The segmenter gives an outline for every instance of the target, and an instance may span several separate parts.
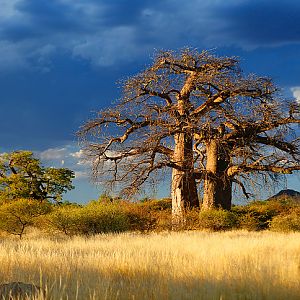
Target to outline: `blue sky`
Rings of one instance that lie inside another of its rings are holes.
[[[87,166],[82,160],[75,134],[81,124],[93,116],[93,112],[109,106],[112,101],[117,98],[120,90],[116,82],[133,74],[150,64],[152,55],[155,49],[176,49],[187,46],[203,49],[211,49],[221,55],[239,56],[244,71],[272,77],[281,88],[286,97],[300,98],[300,2],[288,0],[284,1],[250,0],[191,0],[187,1],[171,0],[110,0],[0,0],[0,118],[1,122],[0,141],[0,152],[21,149],[35,150],[45,164],[57,166],[63,165],[77,171],[76,190],[66,196],[68,200],[83,201],[97,197],[99,191],[90,185],[86,176]],[[288,188],[299,189],[299,178],[291,177],[288,181]]]

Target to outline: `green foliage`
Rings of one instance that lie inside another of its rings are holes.
[[[99,200],[93,200],[90,202],[99,202],[106,203],[110,203],[114,201],[114,198],[108,194],[106,193],[104,193],[100,195],[98,199]]]
[[[81,225],[80,221],[82,214],[82,207],[64,206],[58,206],[48,215],[46,216],[42,225],[44,229],[51,231],[56,231],[61,232],[68,235],[80,234],[80,229]]]
[[[89,203],[84,209],[84,216],[85,214],[84,223],[87,225],[85,233],[88,234],[92,233],[93,234],[111,232],[120,232],[125,231],[130,229],[130,225],[129,220],[127,216],[121,206],[117,203]]]
[[[295,211],[293,211],[289,214],[284,214],[274,217],[270,223],[270,230],[275,231],[283,232],[294,231],[300,231],[300,211],[299,209]]]
[[[208,229],[212,229],[211,228],[205,227],[204,222],[208,226],[207,220],[205,221],[205,218],[211,218],[207,216],[210,215],[211,215],[215,213],[216,212],[202,212],[198,209],[191,209],[186,211],[186,220],[185,225],[183,229],[190,230]]]
[[[143,199],[140,203],[140,205],[152,211],[156,211],[169,210],[171,211],[172,207],[172,200],[168,198],[164,198],[159,200],[155,200]]]
[[[239,216],[240,228],[250,230],[263,230],[268,228],[271,221],[274,217],[280,214],[285,213],[294,207],[296,207],[295,203],[286,199],[282,200],[273,199],[268,201],[254,201],[245,206],[237,206],[232,208],[232,211]]]
[[[123,213],[127,216],[130,226],[130,230],[135,231],[145,232],[150,231],[155,229],[157,225],[157,214],[149,209],[147,206],[140,205],[136,203],[132,203],[126,202],[122,201],[124,202],[120,202],[121,208]]]
[[[198,227],[201,229],[206,229],[214,231],[225,230],[229,230],[234,228],[237,227],[238,221],[237,215],[234,213],[229,211],[218,209],[212,209],[214,210],[209,210],[200,212],[199,214]]]
[[[0,207],[0,229],[14,235],[18,235],[21,238],[26,228],[34,225],[36,219],[41,216],[48,214],[51,210],[51,205],[47,202],[38,202],[34,200],[28,199],[18,199],[8,203],[2,204]]]
[[[240,229],[244,229],[250,231],[257,231],[261,229],[261,223],[258,217],[254,214],[250,212],[242,214],[236,216],[238,216],[238,226]],[[266,226],[264,225],[263,225],[264,227]]]
[[[32,226],[37,226],[51,232],[61,232],[69,236],[76,235],[92,235],[101,233],[131,231],[138,231],[143,232],[172,230],[172,219],[170,199],[156,200],[150,200],[133,203],[110,197],[106,195],[85,205],[67,202],[56,205],[51,204],[47,201],[37,201],[33,199],[18,199],[0,205],[0,230],[22,237],[27,227]],[[276,231],[300,231],[300,205],[287,201],[273,201],[256,201],[244,206],[234,206],[232,211],[218,210],[201,211],[197,209],[187,210],[185,214],[185,221],[178,230],[201,230],[205,229],[214,231],[223,230],[228,230],[237,228],[249,230],[255,230],[270,229]]]
[[[103,203],[95,201],[83,207],[77,206],[67,206],[57,207],[46,219],[46,226],[52,228],[54,230],[65,233],[67,235],[91,235],[100,233],[119,232],[130,230],[130,223],[128,217],[117,203]]]
[[[75,177],[74,172],[66,168],[42,168],[43,174],[43,175],[40,179],[40,180],[46,187],[42,190],[42,195],[46,196],[46,198],[52,198],[56,200],[56,201],[61,200],[62,197],[61,197],[63,193],[68,192],[66,191],[71,190],[75,187],[72,184],[72,179]]]
[[[156,201],[153,205],[137,203],[133,203],[117,200],[104,199],[104,197],[100,197],[98,201],[92,201],[88,204],[84,206],[68,205],[61,205],[56,207],[51,214],[47,216],[43,226],[46,228],[56,231],[62,232],[69,236],[74,235],[91,235],[101,233],[113,232],[134,231],[146,232],[156,230],[163,230],[170,229],[171,211],[158,209],[159,206]],[[163,201],[160,205],[164,206]]]
[[[135,210],[139,209],[139,215],[137,218],[140,224],[143,223],[143,227],[140,227],[140,231],[163,231],[172,229],[172,215],[171,217],[172,202],[170,198],[156,199],[150,199],[146,198],[137,203]],[[131,211],[135,209],[131,208]]]
[[[33,153],[29,151],[15,151],[15,152],[3,154],[0,157],[0,199],[5,202],[13,199],[24,198],[40,200],[51,199],[57,201],[61,201],[61,195],[67,191],[73,189],[72,180],[74,177],[74,172],[65,168],[48,168],[42,167],[40,161],[36,158],[33,157]]]

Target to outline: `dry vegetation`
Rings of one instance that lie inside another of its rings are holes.
[[[0,282],[18,281],[29,282],[44,286],[48,292],[49,299],[187,299],[299,299],[300,287],[300,233],[283,233],[235,231],[223,232],[193,232],[149,234],[128,233],[100,235],[88,238],[78,237],[42,237],[29,235],[21,241],[13,238],[2,238],[0,244]]]

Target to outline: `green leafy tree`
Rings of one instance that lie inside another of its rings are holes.
[[[8,203],[5,203],[0,206],[0,229],[9,233],[9,234],[18,235],[21,239],[27,227],[34,225],[36,219],[41,216],[48,214],[51,210],[51,204],[46,201],[38,202],[34,200],[30,199],[19,199],[16,201],[12,201]]]
[[[72,180],[74,177],[74,172],[66,168],[47,168],[42,166],[40,160],[34,157],[32,152],[28,151],[14,151],[16,152],[2,154],[0,157],[0,198],[3,200],[9,200],[21,198],[28,198],[42,201],[43,200],[53,200],[59,202],[62,198],[62,194],[74,188],[72,184]]]

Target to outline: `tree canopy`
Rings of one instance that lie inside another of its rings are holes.
[[[74,177],[74,172],[66,168],[48,168],[41,166],[40,160],[34,157],[32,152],[28,151],[14,151],[16,152],[2,154],[0,157],[0,198],[3,200],[8,200],[22,198],[27,198],[39,200],[49,200],[60,201],[62,197],[62,194],[74,188],[72,184],[72,180]]]
[[[247,196],[247,192],[243,182],[251,172],[270,175],[275,173],[288,174],[300,169],[299,140],[293,124],[299,123],[299,104],[281,99],[278,89],[270,78],[253,75],[244,75],[240,68],[238,59],[234,57],[219,57],[208,51],[199,52],[195,50],[183,49],[177,52],[163,51],[157,53],[151,66],[140,73],[124,81],[122,97],[115,106],[99,112],[98,116],[84,124],[79,133],[84,141],[84,151],[93,163],[93,174],[96,180],[112,184],[121,183],[125,195],[138,192],[144,184],[169,168],[173,171],[171,185],[173,216],[181,218],[186,207],[199,206],[197,186],[202,181],[204,194],[202,209],[208,209],[220,206],[227,209],[231,207],[232,184],[237,183]]]

